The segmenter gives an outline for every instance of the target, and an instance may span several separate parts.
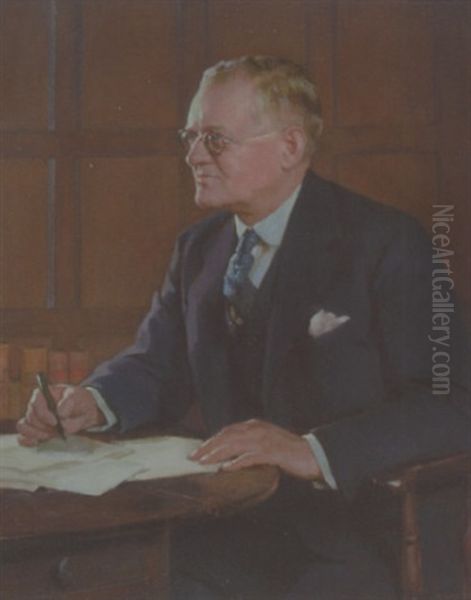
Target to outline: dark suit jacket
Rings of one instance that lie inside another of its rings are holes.
[[[301,433],[314,430],[326,453],[339,488],[349,497],[371,475],[406,462],[443,455],[471,447],[471,413],[462,329],[454,315],[450,335],[453,384],[449,395],[433,395],[431,389],[432,366],[431,243],[413,219],[395,209],[370,201],[308,172],[290,219],[279,254],[274,301],[269,323],[261,398],[264,406],[264,418]],[[198,223],[180,236],[162,290],[155,294],[151,308],[140,327],[134,346],[99,368],[86,383],[98,388],[118,416],[122,431],[150,421],[168,423],[181,418],[192,401],[198,402],[210,433],[233,421],[233,400],[224,341],[222,282],[227,263],[236,243],[232,215],[221,212]],[[320,309],[351,318],[337,329],[316,339],[308,334],[309,319]]]

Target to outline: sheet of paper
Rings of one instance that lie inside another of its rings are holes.
[[[37,483],[36,484],[28,474],[23,478],[21,474],[17,471],[13,469],[0,469],[0,487],[7,489],[20,489],[28,491],[34,491],[40,487]]]
[[[82,438],[83,443],[77,444],[73,438],[68,440],[70,451],[66,450],[61,440],[59,444],[54,440],[34,448],[23,447],[18,444],[16,435],[0,436],[0,487],[27,489],[35,489],[39,487],[46,487],[91,495],[99,495],[115,487],[144,468],[136,461],[127,459],[133,454],[132,450],[118,445],[101,443],[87,438]],[[77,448],[82,448],[83,451],[77,452]]]
[[[148,479],[170,477],[196,473],[213,472],[218,471],[219,465],[208,465],[204,466],[189,459],[191,452],[201,445],[202,440],[168,436],[155,437],[139,439],[121,442],[125,449],[132,449],[134,453],[131,458],[143,466],[144,470],[134,476],[134,479]]]
[[[112,444],[108,444],[79,436],[70,436],[67,443],[70,450],[62,446],[62,440],[54,439],[33,448],[24,447],[19,445],[15,434],[9,435],[0,435],[0,467],[11,467],[23,471],[31,471],[43,468],[48,468],[54,465],[61,465],[92,462],[107,457],[120,458],[132,454],[132,450]],[[76,439],[86,440],[83,446],[84,452],[76,451]]]
[[[42,470],[40,477],[41,485],[44,487],[90,495],[100,495],[113,488],[135,475],[142,470],[142,466],[136,462],[126,459],[113,459],[105,458],[100,460],[83,464],[77,464],[70,468],[65,469],[57,468],[48,471]]]
[[[2,435],[0,439],[0,487],[32,490],[43,487],[92,495],[99,495],[127,480],[162,478],[197,473],[217,471],[219,465],[203,466],[188,459],[188,455],[201,444],[201,440],[164,436],[117,442],[107,444],[79,436],[71,436],[65,445],[62,440],[54,439],[35,448],[26,448],[18,444],[16,435]]]

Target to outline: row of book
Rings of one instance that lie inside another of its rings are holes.
[[[24,414],[27,404],[36,385],[36,373],[41,371],[46,373],[51,384],[69,383],[78,384],[88,375],[90,367],[89,352],[82,350],[56,350],[41,346],[22,346],[6,343],[0,343],[0,419],[18,419]]]

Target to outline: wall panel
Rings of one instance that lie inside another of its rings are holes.
[[[208,13],[206,0],[194,0],[186,3],[180,14],[180,19],[177,37],[175,41],[177,45],[176,53],[179,60],[181,76],[179,82],[179,90],[180,122],[184,123],[190,101],[198,86],[202,71],[209,66],[209,38],[207,34],[207,21]]]
[[[303,62],[305,55],[305,3],[301,0],[259,0],[255,3],[251,0],[241,0],[237,2],[221,2],[217,0],[209,0],[208,4],[209,18],[209,32],[211,59],[213,61],[251,54],[275,54]]]
[[[0,229],[2,241],[0,248],[0,307],[5,308],[28,309],[46,306],[48,254],[48,169],[45,160],[0,160],[1,199],[0,208]]]
[[[344,126],[409,122],[429,122],[435,119],[435,86],[434,73],[435,65],[433,15],[434,8],[433,3],[414,2],[408,3],[379,0],[374,2],[338,2],[336,37],[336,103],[338,124]]]
[[[174,127],[177,123],[177,54],[175,45],[176,37],[176,3],[171,0],[160,0],[156,3],[145,0],[88,0],[83,3],[83,25],[82,120],[84,128],[139,128]]]
[[[83,308],[102,307],[143,307],[148,303],[152,292],[161,281],[177,231],[179,205],[174,191],[177,183],[177,161],[172,157],[162,157],[155,158],[91,159],[81,161],[81,274],[82,304]]]
[[[35,0],[26,0],[22,2],[7,0],[0,3],[0,128],[9,130],[22,129],[46,129],[48,124],[48,47],[49,7],[48,3]]]
[[[322,101],[323,120],[326,126],[330,127],[333,121],[334,95],[334,57],[332,52],[335,39],[334,33],[335,13],[332,2],[328,0],[322,0],[309,3],[306,18],[307,35],[306,64],[318,85]]]
[[[330,130],[333,124],[334,96],[334,75],[332,50],[334,42],[334,29],[335,13],[332,3],[326,0],[308,3],[308,9],[306,13],[306,56],[305,65],[317,83],[321,99],[324,130]],[[328,150],[328,146],[325,142],[325,135],[320,140],[318,153],[314,157],[313,166],[318,174],[327,178],[334,178],[332,154]]]
[[[438,202],[437,157],[432,154],[403,154],[399,153],[387,154],[378,153],[352,156],[339,157],[336,162],[337,180],[343,184],[381,202],[397,207],[417,217],[428,228],[432,212],[432,205]]]

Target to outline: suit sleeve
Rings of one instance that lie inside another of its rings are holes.
[[[156,422],[160,425],[167,425],[182,417],[189,405],[191,396],[189,370],[186,358],[186,340],[180,289],[181,288],[180,273],[182,248],[183,244],[180,240],[176,247],[161,291],[154,294],[151,307],[138,329],[134,345],[109,361],[99,366],[91,376],[81,383],[82,386],[90,386],[98,390],[118,419],[119,431],[125,431],[145,423]]]
[[[433,317],[441,309],[432,300],[432,277],[442,265],[433,261],[432,249],[427,237],[413,220],[404,217],[396,235],[388,245],[372,277],[371,293],[374,318],[374,334],[381,359],[382,374],[386,391],[386,401],[376,408],[316,429],[315,434],[324,449],[339,489],[348,495],[354,494],[359,485],[378,473],[413,461],[429,459],[471,449],[471,411],[469,387],[469,365],[466,365],[469,350],[453,299],[450,323],[445,326],[446,318]],[[450,389],[434,388],[434,367],[439,361],[443,363],[442,372],[449,372]]]

